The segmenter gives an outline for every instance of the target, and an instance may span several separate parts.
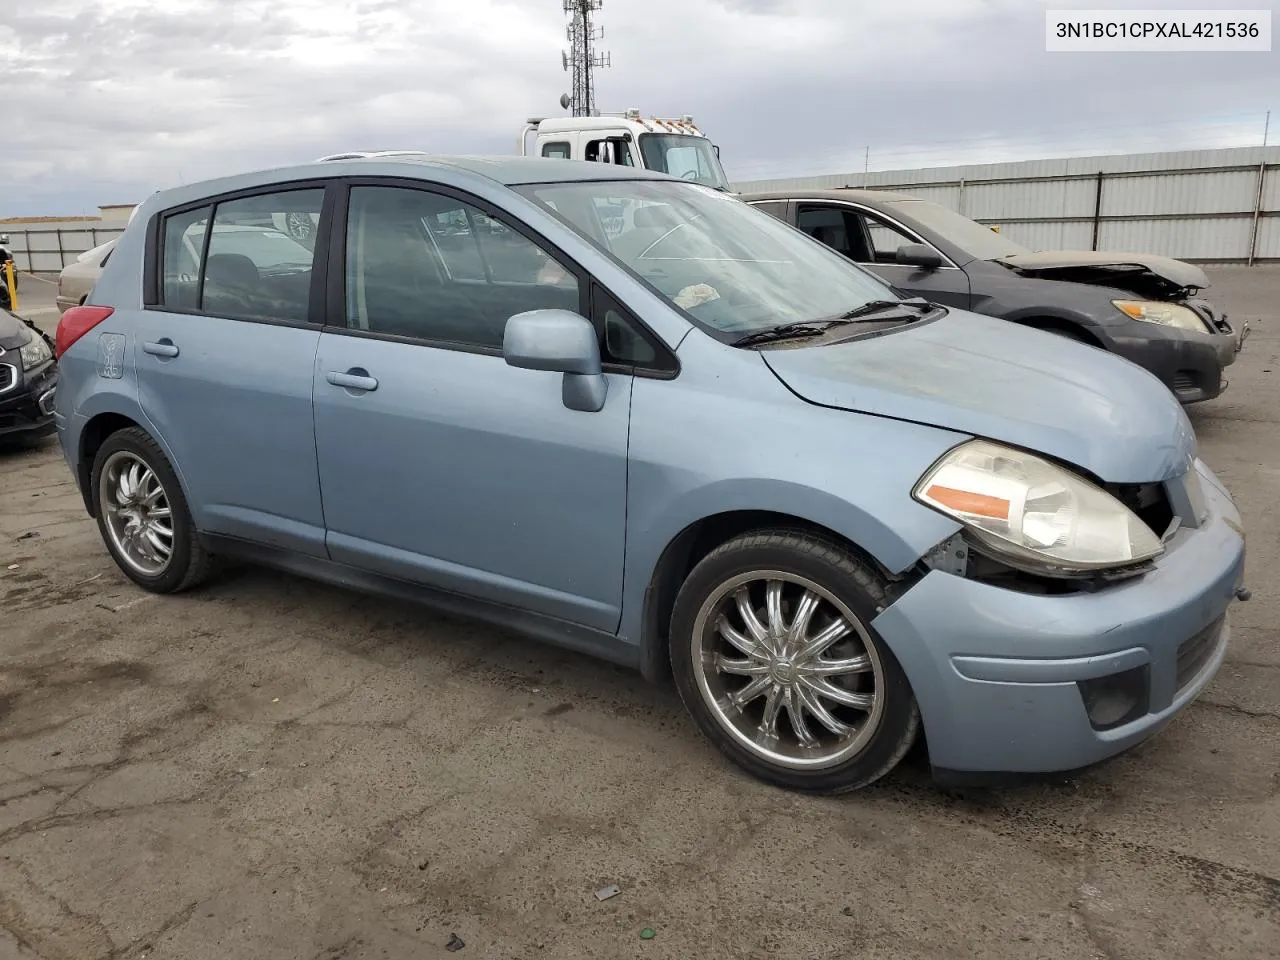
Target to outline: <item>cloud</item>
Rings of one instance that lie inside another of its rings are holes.
[[[0,215],[82,212],[100,203],[138,200],[159,187],[356,148],[412,147],[442,152],[509,152],[525,116],[555,114],[570,77],[559,68],[565,21],[560,0],[112,0],[41,0],[37,3],[5,3],[0,15],[0,53],[8,118]],[[718,143],[732,178],[861,168],[868,144],[878,167],[896,156],[939,164],[955,153],[946,144],[978,143],[985,149],[1038,149],[1044,156],[1084,134],[1116,144],[1146,130],[1145,149],[1171,149],[1209,135],[1190,118],[1226,112],[1259,123],[1275,87],[1273,54],[1090,55],[1045,53],[1043,9],[1050,4],[1025,0],[918,0],[910,5],[837,0],[610,0],[599,15],[614,66],[596,76],[600,110],[693,115]]]

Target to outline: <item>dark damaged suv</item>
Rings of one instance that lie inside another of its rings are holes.
[[[987,227],[941,205],[902,194],[874,190],[836,189],[743,194],[742,199],[789,223],[864,266],[906,294],[1038,328],[1106,349],[1150,370],[1185,404],[1216,398],[1226,386],[1222,370],[1233,362],[1248,332],[1247,323],[1234,330],[1227,317],[1197,295],[1210,284],[1203,270],[1187,262],[1146,254],[1086,251],[1032,252]]]
[[[16,441],[33,441],[54,433],[53,401],[57,378],[57,369],[51,342],[34,324],[0,308],[0,446]]]

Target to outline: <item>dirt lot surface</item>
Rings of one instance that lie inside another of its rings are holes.
[[[1072,782],[949,795],[933,787],[919,755],[877,787],[840,799],[813,799],[762,786],[729,767],[698,735],[671,691],[609,666],[409,606],[354,595],[274,573],[247,569],[191,595],[158,599],[131,586],[110,561],[55,446],[0,456],[0,957],[354,960],[358,958],[922,958],[1276,958],[1280,949],[1280,511],[1280,270],[1215,270],[1215,298],[1256,325],[1225,397],[1193,412],[1204,456],[1236,493],[1249,530],[1251,603],[1236,605],[1228,663],[1200,700],[1154,741]],[[25,309],[52,330],[51,292],[34,281],[24,284]],[[623,893],[600,903],[592,891],[613,882]],[[445,952],[454,933],[466,946]]]

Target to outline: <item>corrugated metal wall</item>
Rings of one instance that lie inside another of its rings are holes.
[[[1102,249],[1140,251],[1205,262],[1238,262],[1280,261],[1280,147],[1251,147],[1165,153],[1052,159],[1019,162],[843,174],[734,183],[738,192],[849,187],[895,190],[943,204],[987,225],[999,226],[1003,234],[1033,249]]]
[[[125,221],[69,221],[57,223],[23,222],[0,224],[0,233],[10,236],[10,248],[17,269],[32,273],[57,273],[81,254],[122,234],[126,225]]]

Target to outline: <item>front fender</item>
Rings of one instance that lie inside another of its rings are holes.
[[[959,529],[958,523],[912,500],[911,490],[920,477],[947,450],[966,439],[967,435],[886,418],[819,407],[799,399],[771,375],[757,352],[724,351],[741,357],[739,377],[722,373],[709,383],[699,383],[698,363],[688,364],[679,378],[669,381],[637,379],[633,395],[624,594],[619,636],[624,642],[643,643],[645,597],[666,548],[692,524],[731,511],[768,511],[819,525],[853,542],[891,574],[909,569],[920,557]]]

